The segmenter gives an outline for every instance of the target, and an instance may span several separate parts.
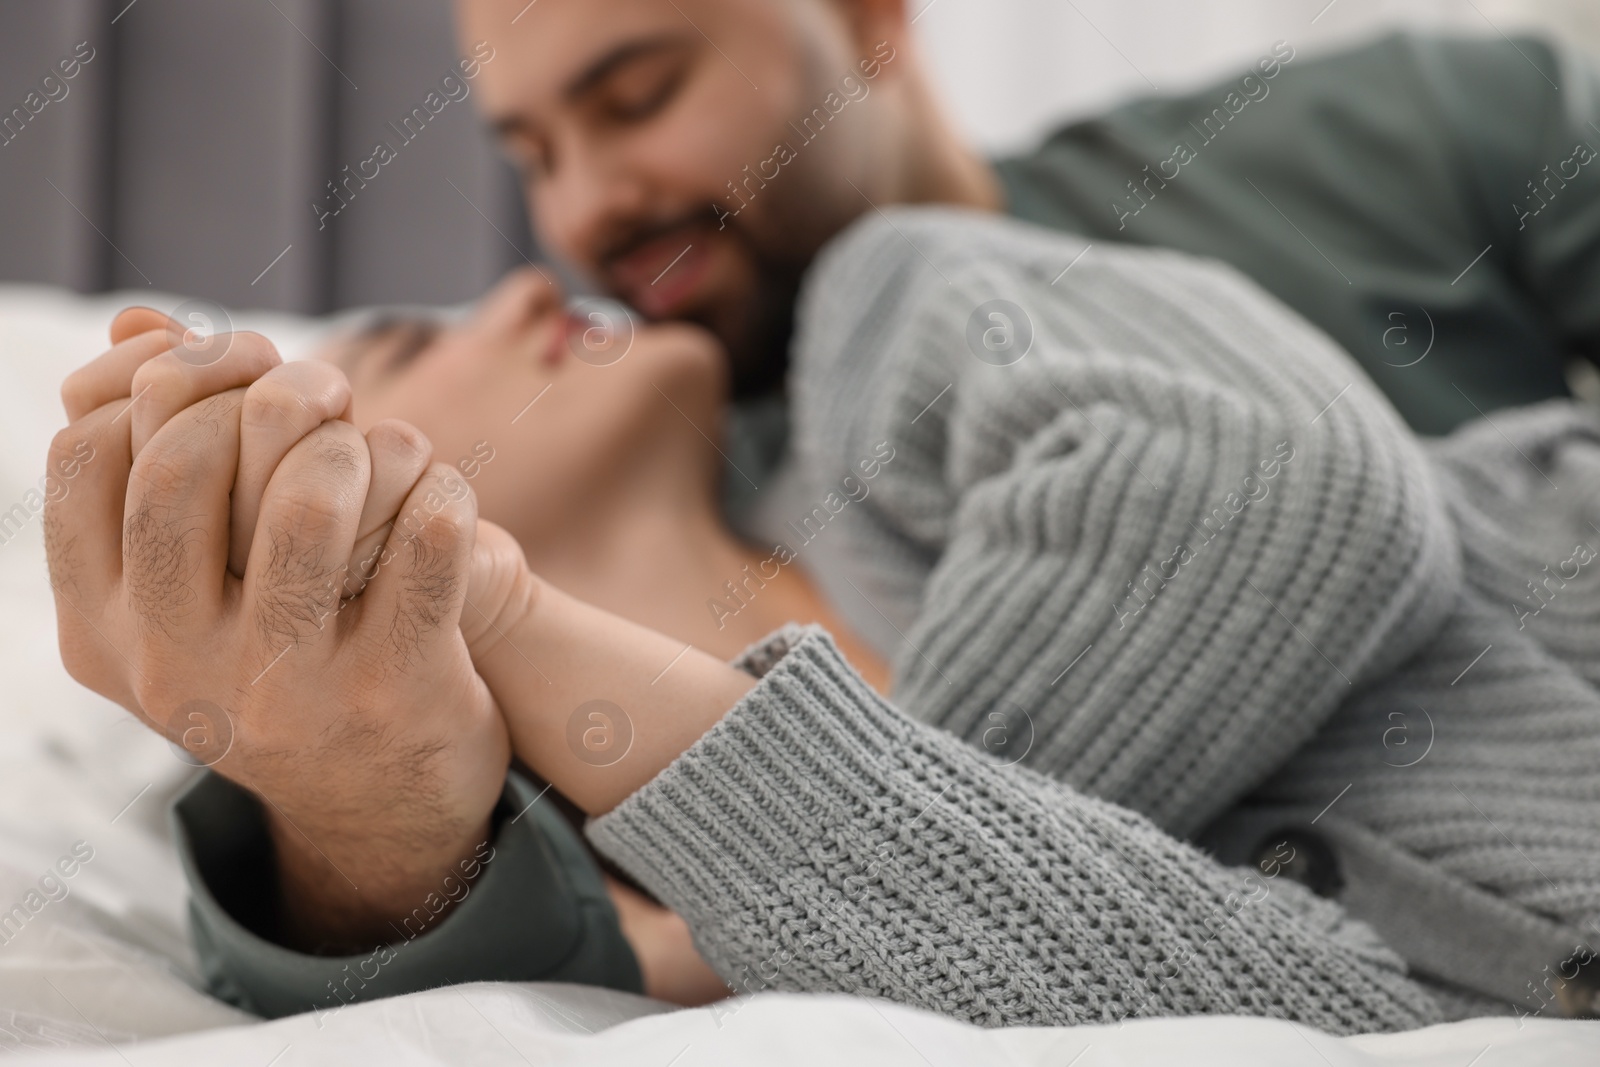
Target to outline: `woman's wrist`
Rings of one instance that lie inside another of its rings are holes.
[[[541,776],[591,815],[604,814],[653,778],[714,725],[756,684],[753,677],[706,653],[586,603],[532,578],[540,586],[527,609],[508,619],[495,640],[473,658],[505,716],[516,754]]]

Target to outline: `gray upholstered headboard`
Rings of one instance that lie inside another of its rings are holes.
[[[445,0],[0,0],[0,281],[40,281],[88,291],[143,286],[212,299],[231,306],[318,312],[361,304],[456,301],[472,297],[533,250],[513,178],[473,114],[472,81],[463,79]],[[378,142],[389,144],[393,156],[373,163]]]

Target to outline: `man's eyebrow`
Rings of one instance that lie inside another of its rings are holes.
[[[639,59],[661,52],[682,48],[687,42],[682,34],[666,32],[622,42],[596,59],[566,85],[562,95],[569,101],[576,100],[591,90],[620,68]]]
[[[621,42],[598,57],[569,81],[562,90],[561,96],[569,102],[578,100],[627,64],[659,53],[682,48],[689,43],[684,35],[670,31]],[[521,115],[509,114],[494,119],[492,124],[496,134],[503,135],[528,131],[529,125]]]

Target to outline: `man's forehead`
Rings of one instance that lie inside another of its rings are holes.
[[[456,0],[463,53],[482,41],[495,48],[495,59],[483,67],[492,103],[500,109],[537,101],[554,101],[614,54],[649,43],[690,34],[701,40],[695,19],[725,21],[741,5],[709,0],[531,0]]]

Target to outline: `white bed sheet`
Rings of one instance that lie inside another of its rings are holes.
[[[483,983],[265,1023],[198,993],[196,966],[184,929],[185,888],[164,826],[165,803],[194,771],[121,709],[74,684],[60,665],[37,516],[0,553],[0,914],[40,890],[40,879],[79,842],[94,853],[13,939],[0,934],[0,1052],[31,1062],[102,1064],[498,1064],[637,1063],[675,1067],[720,1063],[1023,1064],[1081,1067],[1157,1064],[1460,1067],[1597,1067],[1600,1063],[1600,1023],[1482,1018],[1406,1034],[1337,1039],[1287,1022],[1231,1018],[1137,1021],[1120,1026],[986,1031],[882,1002],[854,998],[764,995],[707,1009],[677,1012],[640,998],[573,986]],[[65,422],[57,391],[64,375],[102,350],[113,311],[133,301],[170,309],[180,300],[143,291],[88,298],[38,287],[0,285],[0,513],[39,483],[49,439]],[[267,332],[290,359],[305,355],[328,323],[276,314],[240,314],[235,325]]]

